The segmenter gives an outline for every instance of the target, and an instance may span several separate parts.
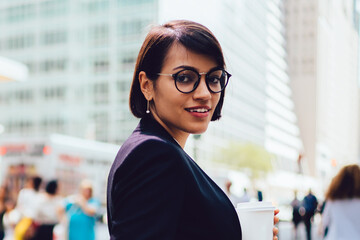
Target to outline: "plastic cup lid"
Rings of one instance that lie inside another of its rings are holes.
[[[275,208],[272,204],[271,202],[246,202],[242,203],[238,203],[236,209],[239,210],[274,210]]]

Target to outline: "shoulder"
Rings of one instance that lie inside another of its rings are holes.
[[[109,182],[111,187],[113,181],[118,182],[120,180],[127,181],[124,179],[138,179],[140,175],[144,180],[156,176],[172,174],[176,175],[182,171],[184,164],[184,160],[186,156],[181,147],[170,141],[157,136],[141,134],[137,136],[133,134],[123,145],[119,151],[114,162],[109,174]]]
[[[72,206],[74,204],[76,196],[76,194],[72,194],[74,195],[70,195],[63,199],[62,198],[62,203],[65,208]]]
[[[334,200],[330,200],[326,202],[325,207],[327,206],[340,207],[344,206],[351,207],[356,207],[356,206],[360,207],[360,199],[358,198],[351,198],[353,199],[348,199]]]
[[[168,140],[155,135],[149,135],[143,134],[137,133],[139,134],[133,134],[123,145],[119,151],[116,157],[113,167],[117,168],[121,165],[127,166],[132,165],[145,164],[150,161],[154,164],[156,162],[162,162],[165,160],[170,160],[169,163],[175,164],[180,162],[176,162],[185,156],[185,155],[182,149],[177,145],[173,143]]]
[[[32,199],[37,196],[36,195],[35,191],[31,189],[29,189],[23,188],[25,189],[20,190],[18,197],[18,201],[24,201],[30,199]]]
[[[30,195],[34,194],[34,191],[32,189],[24,188],[19,191],[19,195],[26,196],[26,195]]]
[[[91,198],[88,200],[88,204],[94,207],[98,207],[102,204],[99,203],[101,202],[99,201],[95,198]]]

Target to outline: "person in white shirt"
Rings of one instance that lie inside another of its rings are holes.
[[[20,239],[24,239],[25,235],[29,234],[29,229],[33,233],[32,227],[36,212],[38,201],[39,191],[42,181],[42,177],[36,176],[28,179],[25,187],[19,193],[17,200],[16,209],[21,215],[21,219],[15,228],[14,233],[14,237],[16,240]]]
[[[45,188],[45,192],[39,196],[39,202],[35,217],[35,221],[39,226],[36,231],[35,236],[32,240],[53,240],[53,231],[54,227],[59,221],[59,211],[62,204],[62,198],[57,195],[58,189],[58,182],[55,180],[53,180],[48,182]]]
[[[351,240],[360,239],[360,217],[359,219],[360,211],[360,167],[356,164],[352,164],[343,167],[333,179],[327,191],[325,198],[326,202],[322,217],[322,223],[325,236],[324,240]]]
[[[14,240],[14,229],[17,223],[19,222],[20,218],[20,214],[15,208],[15,201],[8,199],[5,203],[6,212],[5,213],[3,217],[3,222],[5,234],[5,236],[4,240]]]
[[[42,182],[42,178],[37,176],[28,179],[24,188],[20,190],[17,200],[16,209],[21,213],[23,217],[27,217],[33,219],[35,216],[35,210],[38,203],[38,199],[40,187]]]
[[[238,205],[236,204],[240,202],[240,201],[239,197],[233,194],[231,191],[232,182],[229,180],[225,182],[225,188],[226,194],[234,206],[235,207]]]

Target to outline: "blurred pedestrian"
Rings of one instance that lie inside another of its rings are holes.
[[[360,239],[360,172],[360,167],[356,163],[351,165],[344,166],[332,180],[327,191],[325,196],[326,202],[322,217],[322,223],[324,231],[327,227],[327,233],[324,239],[329,240],[351,240]]]
[[[243,188],[243,195],[240,197],[239,202],[249,202],[251,198],[249,194],[248,193],[247,188]]]
[[[261,190],[258,190],[257,193],[258,201],[263,201],[263,194]]]
[[[318,203],[317,199],[310,189],[307,195],[304,198],[302,203],[305,210],[305,214],[303,218],[304,224],[305,224],[307,240],[311,240],[312,236],[311,229],[313,218],[314,214],[315,215],[317,207],[318,207]]]
[[[5,203],[6,212],[5,213],[3,217],[3,221],[5,236],[4,240],[14,240],[14,231],[16,224],[20,221],[21,217],[21,216],[18,210],[15,209],[15,201],[11,199],[7,199]]]
[[[0,240],[3,240],[5,234],[4,229],[3,221],[3,217],[6,211],[5,207],[6,195],[6,190],[5,186],[0,186]]]
[[[299,239],[298,238],[298,227],[299,223],[302,221],[302,215],[305,213],[301,213],[302,209],[301,201],[298,199],[297,195],[297,191],[294,191],[294,198],[291,203],[292,211],[292,220],[294,228],[294,236],[295,240]]]
[[[226,86],[231,75],[225,69],[225,63],[220,44],[212,33],[203,25],[188,20],[175,20],[152,28],[146,37],[137,59],[130,92],[130,107],[133,114],[141,119],[139,125],[121,147],[109,173],[107,197],[108,224],[111,240],[125,239],[212,239],[241,240],[241,228],[236,211],[224,192],[214,183],[183,149],[190,134],[199,134],[205,132],[210,122],[220,118]]]
[[[80,184],[80,189],[78,194],[69,197],[65,199],[65,203],[63,211],[65,211],[68,219],[68,240],[95,240],[95,229],[96,219],[100,204],[96,199],[92,197],[93,192],[93,188],[92,183],[88,180],[83,180]]]
[[[53,180],[48,182],[45,188],[45,193],[39,196],[39,202],[35,217],[35,221],[39,224],[33,240],[53,240],[53,229],[55,225],[59,222],[59,208],[61,207],[62,201],[61,197],[57,195],[58,187],[58,182],[55,180]]]
[[[234,206],[235,208],[237,204],[238,202],[239,204],[239,197],[233,194],[231,190],[232,184],[233,183],[229,180],[228,179],[225,183],[225,188],[226,194]]]
[[[319,203],[318,208],[318,212],[321,216],[322,219],[323,214],[326,204],[326,199],[321,202],[323,203]],[[328,226],[327,226],[324,228],[322,228],[322,222],[319,224],[321,225],[318,229],[319,236],[320,235],[326,236],[328,230]]]
[[[27,179],[26,184],[24,188],[20,190],[17,201],[16,208],[19,212],[21,214],[21,218],[20,222],[16,225],[14,233],[15,237],[15,240],[22,240],[32,238],[35,233],[36,226],[34,221],[37,207],[40,187],[42,182],[42,178],[38,176],[34,176]]]

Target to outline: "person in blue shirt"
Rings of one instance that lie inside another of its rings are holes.
[[[87,180],[83,180],[80,185],[80,193],[76,195],[70,196],[65,202],[64,209],[66,213],[68,220],[68,240],[95,240],[95,232],[96,214],[100,206],[99,201],[92,197],[92,190],[93,192],[92,184]]]
[[[308,194],[304,197],[303,202],[303,207],[305,208],[304,223],[306,228],[306,232],[307,240],[311,240],[311,227],[313,216],[315,215],[318,204],[317,198],[314,196],[310,188]]]

